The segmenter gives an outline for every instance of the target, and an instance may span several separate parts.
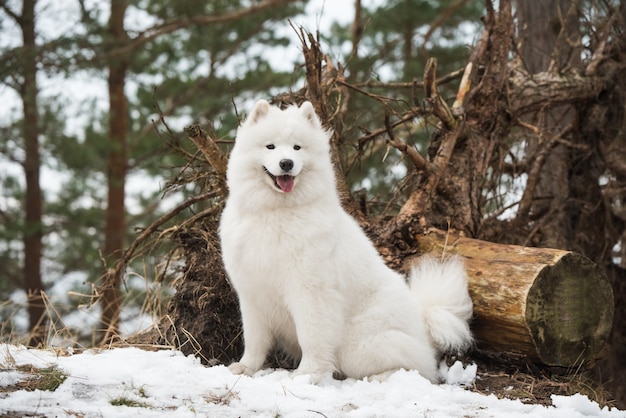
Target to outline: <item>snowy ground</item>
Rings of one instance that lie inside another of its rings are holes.
[[[330,379],[318,385],[309,384],[307,376],[293,377],[285,370],[259,372],[254,378],[233,375],[223,366],[205,367],[195,358],[170,350],[152,352],[130,347],[62,356],[51,350],[34,350],[19,346],[2,344],[0,348],[0,416],[91,417],[194,417],[198,416],[225,417],[495,417],[597,417],[626,418],[626,411],[604,408],[582,396],[553,396],[553,407],[526,405],[519,401],[501,400],[466,390],[463,386],[476,378],[476,366],[470,365],[464,368],[459,362],[443,372],[447,377],[447,384],[433,385],[413,371],[398,371],[385,382],[371,382],[351,380],[337,381]],[[19,371],[24,364],[39,368],[56,366],[69,377],[54,391],[3,391],[29,376]]]

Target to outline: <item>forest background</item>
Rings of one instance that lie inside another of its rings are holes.
[[[73,344],[93,347],[121,333],[120,324],[139,317],[145,327],[162,315],[183,264],[169,257],[172,244],[162,241],[128,264],[123,283],[105,283],[117,259],[147,226],[174,207],[211,191],[209,174],[183,182],[196,152],[182,129],[191,123],[200,123],[227,149],[241,115],[258,99],[299,91],[305,78],[298,25],[314,33],[318,28],[322,47],[353,89],[342,129],[347,186],[372,222],[381,222],[400,213],[413,182],[413,161],[383,141],[363,140],[375,133],[388,113],[401,119],[402,109],[419,100],[414,81],[422,77],[428,57],[438,58],[438,75],[450,75],[440,86],[443,98],[452,103],[458,81],[476,45],[491,3],[480,0],[352,2],[186,0],[179,2],[152,0],[70,1],[0,0],[0,212],[0,314],[2,341],[23,341],[33,345]],[[472,152],[492,156],[499,150],[498,164],[469,212],[456,214],[440,202],[441,218],[429,213],[428,222],[443,228],[448,223],[472,236],[493,241],[576,250],[594,260],[613,282],[618,302],[624,300],[625,233],[623,200],[626,189],[626,142],[620,133],[623,116],[620,82],[597,93],[560,100],[583,108],[550,109],[533,118],[521,119],[496,147]],[[514,1],[516,44],[511,45],[511,61],[519,60],[530,74],[550,70],[555,74],[596,75],[583,70],[600,67],[597,54],[620,60],[624,35],[624,5],[618,1],[540,1]],[[405,119],[398,137],[427,156],[434,124],[428,117]],[[209,199],[169,220],[162,233],[204,210],[212,210]],[[608,133],[579,129],[581,117],[615,129]],[[614,327],[624,328],[623,314],[618,313]]]

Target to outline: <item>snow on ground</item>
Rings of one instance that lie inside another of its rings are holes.
[[[463,386],[476,378],[476,366],[458,363],[442,370],[447,377],[445,384],[433,385],[413,371],[398,371],[383,382],[371,382],[348,379],[344,381],[327,380],[317,385],[310,384],[307,376],[294,377],[286,370],[265,370],[252,377],[232,375],[224,366],[205,367],[195,358],[173,350],[145,351],[135,348],[119,348],[101,351],[92,350],[70,356],[59,356],[52,350],[36,350],[4,343],[0,348],[0,386],[8,386],[25,377],[17,371],[17,366],[26,365],[43,368],[55,365],[69,376],[54,392],[40,390],[4,392],[0,388],[0,416],[11,415],[58,417],[192,417],[389,417],[545,417],[566,418],[589,417],[626,418],[626,411],[600,407],[583,396],[553,396],[553,406],[528,405],[516,400],[498,399],[493,395],[487,396],[466,390]],[[116,406],[111,403],[126,404]]]

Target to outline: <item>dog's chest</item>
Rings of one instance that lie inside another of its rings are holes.
[[[241,273],[237,276],[245,277],[246,281],[263,280],[268,287],[273,283],[280,286],[281,281],[307,276],[320,268],[320,260],[328,256],[329,247],[320,244],[328,242],[328,233],[323,233],[318,225],[293,216],[276,216],[248,216],[240,219],[236,228],[227,234],[224,251],[225,258],[231,260],[230,266]]]
[[[263,258],[269,260],[276,260],[288,258],[304,251],[308,243],[312,238],[307,232],[304,227],[297,222],[290,222],[290,219],[280,219],[277,217],[261,217],[257,219],[252,219],[242,223],[244,236],[240,237],[246,255],[252,258]]]

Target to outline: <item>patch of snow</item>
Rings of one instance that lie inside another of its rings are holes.
[[[590,400],[587,396],[579,394],[575,394],[571,396],[552,395],[551,397],[553,404],[558,408],[565,410],[570,410],[572,414],[578,413],[584,416],[600,416],[605,409],[601,410],[598,404]]]
[[[444,377],[445,383],[455,385],[470,385],[475,380],[477,371],[477,364],[472,364],[464,367],[461,361],[456,361],[449,369],[445,362],[440,363],[440,374]]]
[[[261,417],[406,417],[410,416],[447,417],[522,417],[579,418],[591,416],[606,418],[626,418],[626,411],[601,407],[581,395],[553,397],[554,406],[528,405],[517,400],[501,399],[469,391],[455,382],[466,384],[476,376],[476,366],[472,364],[465,367],[459,362],[445,370],[447,384],[433,385],[414,371],[396,371],[384,382],[349,379],[342,381],[328,379],[317,385],[310,384],[308,376],[294,377],[291,372],[284,370],[264,370],[251,377],[234,375],[224,366],[204,367],[197,358],[172,350],[151,352],[133,348],[119,348],[101,351],[91,350],[68,356],[58,356],[53,350],[38,350],[7,344],[0,346],[0,361],[3,367],[31,364],[37,367],[57,366],[69,376],[55,392],[33,391],[19,391],[4,393],[0,405],[0,415],[15,412],[26,415],[67,417],[72,416],[99,417],[186,417],[209,416],[232,417],[250,416]],[[111,405],[118,399],[135,402],[137,406]]]

